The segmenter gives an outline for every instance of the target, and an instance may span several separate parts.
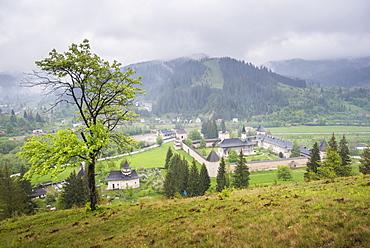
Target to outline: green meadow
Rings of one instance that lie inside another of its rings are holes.
[[[174,247],[318,247],[367,247],[370,243],[370,175],[356,177],[338,178],[333,181],[326,180],[260,187],[251,187],[247,189],[235,191],[230,190],[201,197],[152,200],[145,198],[136,203],[124,203],[103,205],[94,213],[81,208],[42,213],[32,216],[20,216],[0,222],[0,246],[7,247]]]

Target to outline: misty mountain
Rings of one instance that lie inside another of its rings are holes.
[[[342,87],[363,87],[370,88],[370,57],[364,57],[362,58],[345,59],[323,60],[309,60],[297,59],[278,61],[271,61],[265,64],[266,67],[279,74],[295,78],[300,78],[305,80],[309,83],[311,83],[325,87],[337,86]]]
[[[364,118],[364,113],[370,112],[370,90],[360,88],[352,90],[339,88],[323,89],[311,84],[306,84],[305,80],[297,79],[295,74],[290,77],[280,75],[265,67],[259,67],[249,63],[230,58],[210,58],[206,56],[199,56],[195,59],[187,57],[166,61],[151,61],[135,64],[129,66],[137,72],[136,76],[141,76],[146,95],[140,97],[139,101],[149,102],[153,103],[152,113],[139,112],[144,117],[168,115],[185,117],[202,116],[215,119],[222,118],[228,120],[234,117],[245,120],[269,121],[273,125],[280,125],[288,121],[299,123],[311,123],[326,118],[335,120],[340,119],[350,119],[351,121]],[[338,68],[337,65],[321,65],[326,68]],[[303,68],[307,67],[305,61],[300,60]],[[365,62],[358,61],[360,68]],[[365,71],[365,67],[358,69]],[[316,71],[314,65],[312,71]],[[320,72],[325,73],[324,68]]]

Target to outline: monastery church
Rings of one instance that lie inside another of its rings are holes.
[[[175,150],[183,149],[197,161],[206,165],[210,177],[216,177],[219,164],[219,157],[228,158],[230,150],[234,150],[238,153],[242,152],[246,156],[256,153],[255,148],[261,148],[272,151],[272,153],[283,157],[280,159],[261,161],[254,161],[248,162],[248,167],[250,167],[250,171],[272,170],[277,169],[278,165],[287,165],[292,168],[305,167],[311,152],[309,148],[304,146],[300,146],[300,156],[295,158],[290,158],[291,154],[292,154],[293,142],[266,134],[266,130],[261,123],[255,131],[255,135],[249,136],[247,130],[252,132],[253,128],[249,127],[243,127],[240,138],[230,138],[230,134],[228,133],[223,122],[222,130],[220,131],[217,139],[206,139],[206,147],[214,147],[217,151],[213,150],[206,159],[193,148],[200,148],[200,140],[193,141],[193,146],[189,146],[184,142],[187,138],[187,133],[182,127],[177,131],[174,146]],[[324,140],[320,150],[321,154],[325,149],[325,141]],[[236,164],[230,164],[232,171]]]

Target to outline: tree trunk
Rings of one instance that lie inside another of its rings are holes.
[[[92,211],[96,210],[97,198],[96,192],[95,173],[95,160],[92,160],[92,162],[88,164],[87,176],[88,184],[88,191],[89,195],[90,207]]]

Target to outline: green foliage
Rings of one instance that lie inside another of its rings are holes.
[[[160,147],[163,143],[163,138],[160,136],[159,135],[156,139],[156,142]]]
[[[300,149],[298,144],[295,140],[293,143],[290,157],[292,158],[296,157],[300,157]]]
[[[103,60],[95,54],[91,53],[88,39],[79,45],[72,44],[66,53],[58,53],[55,48],[49,53],[49,57],[40,61],[36,61],[36,65],[43,71],[34,73],[35,79],[27,82],[28,86],[40,86],[47,90],[47,94],[53,94],[57,91],[61,92],[53,107],[63,102],[71,103],[77,110],[77,119],[82,121],[83,125],[75,132],[68,130],[61,130],[55,135],[49,135],[39,138],[31,138],[22,149],[20,156],[28,160],[31,164],[30,173],[43,175],[50,171],[50,166],[55,167],[55,173],[60,172],[63,165],[76,163],[78,159],[86,162],[89,193],[91,209],[95,210],[96,201],[95,164],[102,151],[111,142],[116,143],[122,151],[128,151],[135,142],[124,134],[112,132],[118,125],[135,120],[136,115],[133,111],[133,100],[137,94],[143,91],[135,86],[141,84],[140,79],[131,78],[134,71],[129,68],[124,72],[121,71],[121,64],[116,61],[112,63]]]
[[[216,189],[217,192],[221,192],[223,190],[226,185],[226,171],[225,162],[223,157],[221,157],[220,166],[219,164],[216,180],[217,184]]]
[[[206,148],[206,141],[203,137],[200,141],[200,148],[202,149]]]
[[[171,158],[167,174],[164,183],[164,194],[168,197],[173,197],[177,194],[182,194],[187,188],[187,186],[189,178],[189,172],[188,163],[186,159],[181,157],[178,153],[176,153]]]
[[[171,147],[168,147],[167,154],[166,152],[165,167],[164,165],[165,169],[168,169],[170,161],[173,155],[173,153]]]
[[[71,208],[74,206],[78,207],[82,207],[87,203],[88,197],[88,191],[87,187],[86,182],[84,182],[82,178],[78,177],[75,171],[73,170],[70,175],[66,180],[66,183],[64,184],[62,192],[59,197],[61,198],[59,202],[59,207],[63,209],[66,209]]]
[[[211,120],[209,120],[202,123],[201,133],[203,134],[206,139],[209,139],[218,138],[218,132],[216,122]]]
[[[200,195],[200,181],[199,172],[195,161],[194,159],[190,168],[188,180],[187,185],[187,195],[191,197]]]
[[[234,177],[233,186],[236,188],[244,188],[248,187],[249,183],[249,177],[250,173],[244,157],[242,151],[240,151],[238,159],[234,172]]]
[[[308,159],[306,171],[307,169],[307,171],[304,175],[305,178],[310,179],[314,179],[309,176],[312,176],[316,178],[316,176],[314,176],[317,172],[317,168],[320,167],[321,158],[320,157],[320,152],[318,148],[319,146],[317,142],[315,142],[311,150],[310,158]]]
[[[21,182],[15,177],[10,177],[10,172],[9,168],[7,164],[3,164],[0,170],[0,220],[7,218],[10,218],[17,215],[17,214],[21,214],[29,212],[29,201],[26,190],[22,186]]]
[[[349,153],[348,142],[346,139],[345,135],[343,135],[343,136],[339,143],[338,152],[342,160],[342,167],[344,167],[348,168],[351,163],[351,161]],[[348,173],[344,173],[343,176],[348,176],[350,175],[349,171]]]
[[[292,173],[291,169],[287,166],[283,165],[279,165],[281,166],[278,166],[278,168],[276,172],[276,175],[279,180],[285,180],[283,181],[290,180],[292,177]]]
[[[334,133],[332,133],[332,135],[329,141],[328,140],[328,145],[331,147],[332,151],[333,151],[337,152],[338,150],[338,144],[335,137]]]
[[[211,184],[211,181],[209,176],[208,171],[205,164],[203,163],[200,170],[199,179],[199,195],[204,195],[206,191],[210,188]]]
[[[193,145],[193,141],[189,138],[188,137],[185,141],[186,144],[192,147]]]
[[[234,163],[238,161],[238,156],[237,152],[233,149],[229,151],[229,154],[228,159],[229,163]]]
[[[361,158],[361,165],[359,167],[359,171],[364,174],[370,174],[370,145],[368,145],[363,151]]]
[[[192,140],[200,140],[202,138],[201,135],[198,130],[194,129],[195,130],[191,130],[188,134],[188,138],[190,138]]]
[[[317,181],[307,183],[291,184],[234,191],[224,195],[222,199],[216,194],[198,198],[155,201],[146,200],[135,204],[128,202],[101,206],[98,213],[87,212],[82,208],[43,213],[39,215],[3,220],[0,224],[0,242],[8,247],[64,247],[72,244],[76,247],[91,247],[102,244],[106,247],[129,246],[149,246],[166,247],[170,246],[193,247],[200,246],[219,247],[225,244],[230,247],[244,247],[247,243],[256,247],[366,247],[370,242],[370,233],[367,227],[369,222],[367,208],[370,204],[370,187],[362,186],[356,177],[337,179],[333,182]],[[127,239],[122,230],[137,230],[138,233]],[[370,177],[365,174],[363,181],[368,182]],[[316,230],[306,234],[306,230]],[[246,215],[249,219],[246,226]],[[175,237],[169,233],[176,233]],[[271,239],[275,234],[276,238]]]

